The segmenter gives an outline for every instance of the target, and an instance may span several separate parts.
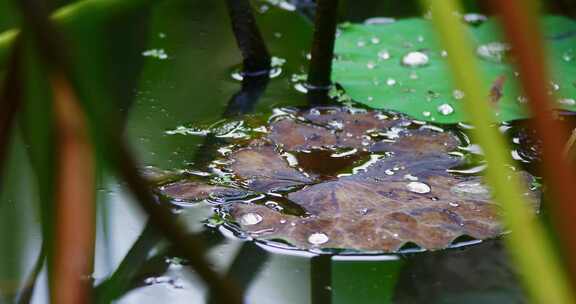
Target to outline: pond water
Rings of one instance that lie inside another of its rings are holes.
[[[123,22],[139,25],[138,31],[147,33],[140,41],[131,41],[140,46],[117,63],[128,71],[140,71],[129,77],[113,75],[128,96],[122,106],[126,119],[126,136],[143,166],[155,171],[194,170],[213,157],[215,152],[206,149],[205,136],[175,134],[180,126],[208,126],[233,113],[257,113],[267,117],[278,107],[307,106],[306,95],[298,90],[307,61],[306,57],[311,38],[311,28],[305,7],[298,10],[286,1],[256,1],[257,18],[277,66],[272,79],[242,84],[238,79],[241,59],[228,23],[224,1],[195,1],[169,0],[154,6],[143,5],[116,26],[122,26]],[[227,229],[213,227],[213,204],[201,203],[184,204],[175,210],[175,219],[185,223],[189,230],[202,236],[209,247],[208,255],[216,270],[234,278],[246,291],[246,303],[520,303],[525,299],[510,264],[501,240],[467,243],[443,251],[371,255],[326,255],[257,243],[237,238]],[[102,304],[112,300],[124,304],[139,303],[209,303],[209,293],[201,281],[147,223],[145,216],[120,182],[103,170],[99,174],[96,265],[93,278]],[[34,179],[21,141],[17,139],[7,176],[8,190],[2,198],[10,207],[1,216],[0,246],[12,246],[15,250],[0,250],[0,259],[14,262],[11,269],[2,269],[6,273],[30,273],[41,246],[39,218],[34,206],[38,196],[36,189],[30,189]],[[47,295],[46,274],[44,269],[39,278],[32,303],[45,303]],[[368,5],[363,9],[349,1],[351,21],[374,17],[368,12],[374,5]],[[531,172],[533,153],[516,150],[512,152]],[[410,15],[410,6],[405,4],[396,15]],[[518,127],[503,126],[512,139]],[[118,48],[122,48],[122,37],[111,36]],[[194,133],[202,130],[180,129],[181,133]],[[300,161],[306,162],[306,155],[300,155]]]

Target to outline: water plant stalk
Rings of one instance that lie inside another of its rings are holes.
[[[92,144],[90,140],[85,119],[70,85],[62,75],[55,74],[51,77],[57,136],[58,156],[57,165],[56,218],[56,230],[55,251],[53,256],[54,264],[52,299],[54,303],[91,303],[91,275],[93,271],[95,246],[95,185],[94,181],[95,165]]]
[[[271,58],[254,17],[250,1],[246,0],[226,0],[227,7],[237,44],[242,54],[243,60],[243,72],[245,76],[256,76],[270,73]]]
[[[512,233],[505,238],[513,261],[517,267],[518,273],[532,301],[536,303],[573,303],[574,298],[564,273],[555,255],[550,241],[529,206],[522,196],[523,190],[517,177],[507,169],[512,163],[505,141],[492,123],[496,120],[487,99],[488,91],[482,80],[482,76],[472,49],[470,39],[466,32],[462,23],[454,13],[460,11],[455,0],[423,1],[424,7],[431,7],[433,23],[439,34],[443,46],[449,54],[447,58],[456,84],[465,91],[464,106],[468,118],[475,127],[472,134],[482,147],[488,164],[486,175],[487,181],[492,188],[495,200],[501,205],[505,213],[503,220]]]
[[[310,273],[311,295],[311,304],[332,304],[332,255],[328,254],[322,254],[312,257],[310,260]]]
[[[513,53],[517,61],[517,66],[521,83],[528,100],[529,109],[533,116],[530,122],[542,144],[542,173],[551,197],[550,206],[553,216],[553,223],[561,241],[560,247],[565,251],[565,261],[570,271],[573,287],[576,288],[576,237],[576,197],[573,193],[576,182],[576,166],[566,158],[564,153],[567,139],[571,137],[567,125],[554,118],[553,107],[555,102],[554,96],[549,93],[550,80],[545,58],[545,52],[537,16],[536,5],[535,1],[501,1],[493,0],[489,2],[499,16],[507,39],[511,44]]]
[[[307,82],[308,80],[309,91],[319,90],[328,91],[331,85],[331,74],[335,40],[338,17],[338,0],[318,0],[316,3],[316,11],[314,25],[314,32],[310,55],[311,55]]]

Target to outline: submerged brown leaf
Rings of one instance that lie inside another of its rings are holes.
[[[246,191],[261,193],[275,192],[279,196],[278,203],[233,202],[223,207],[243,231],[260,240],[282,240],[302,249],[333,248],[385,252],[395,252],[409,242],[430,250],[446,248],[458,237],[467,236],[478,239],[498,237],[505,229],[498,221],[500,209],[491,199],[490,191],[478,176],[453,175],[446,170],[462,164],[465,158],[453,153],[461,143],[455,134],[432,127],[412,124],[403,117],[387,116],[371,111],[356,113],[338,108],[317,108],[305,112],[298,116],[284,117],[272,122],[268,136],[236,151],[228,156],[228,168]],[[230,189],[196,183],[185,188],[164,188],[165,193],[171,192],[173,197],[198,198],[200,193],[230,191]],[[304,209],[305,213],[291,213],[282,208],[283,203]],[[538,205],[538,192],[526,191],[536,209]],[[523,172],[510,173],[520,175],[528,185],[533,177]]]
[[[247,192],[245,191],[230,187],[216,185],[212,185],[202,182],[186,180],[180,181],[165,185],[160,188],[161,193],[173,199],[179,200],[194,201],[204,200],[209,198],[212,196],[240,196]]]

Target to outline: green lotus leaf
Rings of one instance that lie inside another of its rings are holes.
[[[373,108],[391,110],[409,114],[421,120],[432,121],[439,123],[454,123],[466,121],[466,114],[462,107],[464,95],[454,84],[446,59],[449,55],[442,48],[435,34],[430,20],[422,19],[406,19],[386,24],[344,24],[340,26],[340,33],[336,41],[335,58],[333,66],[333,78],[352,99]],[[468,29],[471,37],[476,46],[477,62],[484,74],[483,78],[486,83],[486,102],[492,103],[498,120],[505,121],[527,118],[530,114],[526,106],[527,99],[522,95],[509,44],[505,43],[500,32],[497,20],[491,18],[478,26],[469,25]],[[555,108],[576,111],[576,22],[566,18],[555,16],[542,17],[541,22],[551,75],[551,83],[545,84],[556,99]]]

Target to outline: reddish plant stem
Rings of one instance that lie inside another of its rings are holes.
[[[562,242],[561,246],[571,276],[572,285],[576,288],[576,232],[576,196],[573,192],[576,184],[576,176],[573,165],[563,155],[564,145],[569,136],[569,132],[566,126],[554,118],[553,108],[554,100],[548,91],[549,77],[545,62],[545,53],[534,5],[517,0],[491,0],[490,4],[498,14],[508,40],[511,44],[513,52],[517,60],[517,66],[524,91],[528,98],[530,110],[533,116],[531,123],[542,143],[542,156],[543,160],[542,173],[547,182],[552,198],[551,208],[557,232]]]
[[[57,130],[58,160],[58,178],[56,197],[56,242],[54,258],[54,289],[52,293],[52,299],[54,303],[70,304],[79,303],[90,303],[91,282],[90,278],[93,270],[95,238],[94,202],[94,161],[92,145],[89,139],[85,118],[78,104],[74,93],[66,78],[58,74],[51,76]]]

